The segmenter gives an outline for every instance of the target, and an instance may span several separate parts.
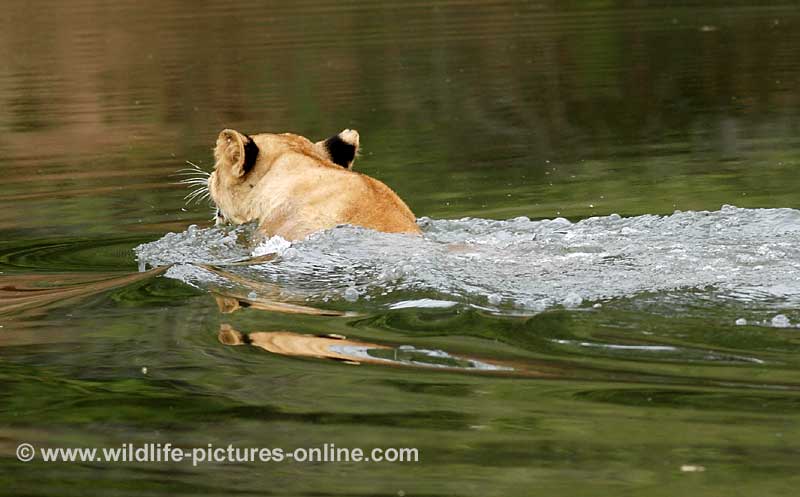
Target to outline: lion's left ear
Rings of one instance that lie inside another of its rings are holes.
[[[315,144],[323,154],[327,155],[332,162],[347,169],[351,169],[359,148],[359,135],[356,130],[346,129],[338,134]]]
[[[236,177],[242,177],[248,173],[254,165],[259,151],[257,146],[251,137],[232,129],[226,129],[221,131],[217,139],[214,151],[214,156],[217,163],[217,167],[222,166],[229,169]]]

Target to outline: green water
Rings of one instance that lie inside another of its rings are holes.
[[[727,3],[714,6],[664,2],[313,2],[262,4],[175,2],[10,2],[0,17],[0,495],[190,495],[759,496],[796,495],[800,479],[800,330],[735,324],[735,317],[766,319],[779,312],[800,321],[797,304],[761,302],[757,306],[723,299],[682,300],[646,295],[516,317],[470,308],[381,310],[366,302],[337,301],[331,307],[358,315],[326,317],[247,309],[224,315],[208,292],[156,274],[138,273],[133,247],[211,219],[209,206],[183,204],[184,189],[172,174],[188,160],[209,169],[214,138],[226,126],[247,132],[294,131],[318,140],[345,128],[359,129],[363,150],[355,168],[390,184],[420,217],[540,218],[656,214],[733,206],[800,208],[800,11],[796,2]],[[19,462],[14,451],[23,441],[41,447],[117,447],[123,444],[169,443],[183,447],[285,447],[418,447],[418,463],[70,463]],[[219,336],[223,324],[245,333],[281,330],[310,335],[332,334],[391,347],[409,345],[511,366],[511,370],[487,372],[344,362],[274,354],[255,347],[224,345]],[[651,345],[678,351],[654,354]]]

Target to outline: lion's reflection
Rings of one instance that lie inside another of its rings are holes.
[[[453,355],[441,350],[420,348],[407,345],[393,346],[349,339],[340,335],[315,335],[298,333],[287,331],[259,331],[244,333],[235,329],[230,324],[222,324],[217,337],[221,343],[232,346],[247,345],[254,346],[272,353],[287,356],[329,359],[352,364],[373,364],[389,366],[404,366],[453,370],[469,370],[485,372],[525,374],[529,375],[544,376],[530,371],[521,371],[507,363],[459,355]]]

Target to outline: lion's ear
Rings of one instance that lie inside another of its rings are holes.
[[[257,146],[251,137],[232,129],[226,129],[221,131],[217,139],[214,151],[214,156],[218,167],[221,165],[231,171],[235,176],[240,177],[244,176],[251,170],[255,163],[259,151]]]
[[[314,144],[321,149],[330,159],[334,163],[347,169],[351,169],[359,148],[359,135],[356,130],[346,129],[341,132],[327,139]]]

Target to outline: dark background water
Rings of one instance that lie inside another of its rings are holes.
[[[211,218],[208,206],[185,206],[173,173],[188,160],[208,169],[215,135],[226,126],[246,132],[293,131],[319,140],[347,127],[360,130],[364,152],[355,167],[392,185],[419,216],[493,218],[655,214],[732,204],[744,207],[800,207],[800,7],[797,2],[724,3],[623,1],[551,2],[81,2],[7,2],[0,13],[0,455],[0,493],[11,495],[399,495],[794,495],[798,486],[799,331],[733,325],[724,303],[711,301],[692,312],[681,305],[611,304],[596,312],[557,310],[526,318],[500,317],[474,310],[405,310],[341,319],[249,311],[221,316],[211,296],[172,280],[136,273],[132,247]],[[151,442],[253,446],[419,446],[421,464],[210,464],[53,464],[17,462],[13,451],[22,440],[38,446],[106,446]],[[335,363],[277,356],[252,348],[223,346],[216,337],[222,323],[246,331],[282,329],[306,333],[338,333],[368,341],[431,347],[511,361],[539,374],[494,376]],[[555,346],[559,343],[666,344],[694,352],[665,357],[642,350]],[[719,360],[720,353],[762,361]],[[705,472],[682,472],[686,464],[705,466]]]

